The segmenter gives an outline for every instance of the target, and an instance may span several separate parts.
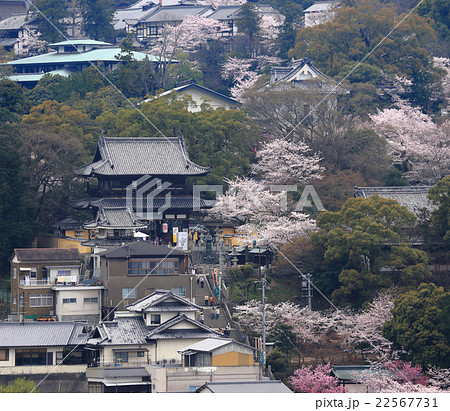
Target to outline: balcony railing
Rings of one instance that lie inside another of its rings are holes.
[[[36,286],[51,285],[50,280],[46,279],[39,279],[41,280],[35,279],[26,278],[19,281],[19,285],[24,286]]]

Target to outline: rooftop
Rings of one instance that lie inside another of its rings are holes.
[[[181,137],[161,138],[148,138],[100,137],[97,147],[93,162],[76,170],[76,174],[81,176],[100,175],[121,175],[142,176],[146,175],[157,176],[180,175],[184,176],[195,175],[205,175],[209,172],[209,168],[200,166],[189,160],[184,141]]]
[[[127,310],[137,312],[160,312],[164,311],[171,312],[196,312],[202,309],[201,307],[189,301],[174,294],[168,290],[158,290],[153,293],[132,304],[125,307]]]
[[[67,261],[80,260],[81,257],[78,249],[74,248],[67,249],[61,248],[29,248],[25,249],[15,249],[15,254],[18,261],[44,261]]]
[[[108,258],[122,258],[137,257],[160,256],[184,256],[185,252],[176,249],[163,246],[159,246],[147,241],[137,241],[115,248],[102,252],[98,255]]]
[[[209,390],[214,393],[293,393],[282,381],[276,380],[264,380],[264,381],[220,382],[210,382],[206,383],[201,387],[197,389],[197,393],[204,390]]]
[[[76,345],[83,343],[87,340],[88,334],[84,332],[84,325],[79,323],[71,322],[0,322],[0,347],[27,347],[50,346],[69,346]]]
[[[430,186],[401,186],[397,187],[354,187],[354,197],[360,197],[367,198],[375,194],[379,195],[381,197],[396,200],[400,205],[405,206],[413,213],[417,214],[424,208],[432,209],[433,208],[427,196]]]

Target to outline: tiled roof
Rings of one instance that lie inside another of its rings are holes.
[[[237,16],[237,14],[241,8],[240,4],[239,6],[223,6],[219,7],[210,15],[207,17],[209,18],[217,20],[226,20],[234,17],[235,19]]]
[[[152,8],[150,12],[145,16],[139,20],[139,23],[144,22],[161,22],[178,21],[182,21],[186,16],[191,15],[201,15],[205,14],[209,10],[213,10],[211,6],[204,6],[190,5],[186,6],[182,5],[175,5],[171,6],[163,6]]]
[[[134,241],[134,242],[126,244],[122,246],[105,251],[99,254],[100,256],[104,256],[107,258],[120,258],[137,257],[160,256],[160,257],[172,255],[175,256],[184,256],[186,253],[182,251],[164,246],[159,246],[147,241]]]
[[[140,229],[145,228],[147,224],[140,222],[135,218],[134,214],[130,212],[127,208],[111,208],[101,207],[97,214],[97,220],[91,223],[85,224],[84,228],[101,228],[128,229],[133,228]]]
[[[405,206],[413,213],[418,214],[422,208],[434,209],[427,197],[428,192],[431,187],[429,186],[402,186],[400,187],[355,187],[354,192],[354,197],[360,197],[367,198],[375,194],[379,195],[381,197],[396,200],[400,205]]]
[[[128,204],[127,203],[131,201],[131,205],[134,209],[136,206],[136,199],[134,196],[132,199],[120,198],[85,199],[70,203],[76,208],[86,208],[90,207],[97,208],[126,208]],[[170,209],[188,209],[193,210],[196,206],[202,209],[211,207],[215,204],[215,200],[205,200],[187,196],[185,197],[170,197]],[[168,200],[164,198],[153,197],[153,208],[159,208],[165,205]]]
[[[205,384],[196,391],[198,392],[204,389],[208,389],[215,393],[293,393],[282,381],[274,380],[268,380],[266,381],[256,381],[228,382],[209,382]]]
[[[83,324],[71,322],[0,322],[0,347],[27,347],[50,346],[73,346],[87,342],[88,333],[83,333],[84,326]]]
[[[104,377],[107,378],[119,378],[142,377],[148,377],[149,375],[144,367],[117,367],[115,368],[105,368],[104,371],[105,372]]]
[[[134,303],[126,307],[127,310],[138,312],[150,312],[157,311],[176,312],[174,313],[183,312],[196,311],[201,310],[201,307],[189,301],[178,296],[167,290],[158,290],[153,293]]]
[[[153,176],[176,175],[205,175],[209,172],[209,168],[200,166],[190,161],[182,138],[175,137],[167,138],[109,138],[101,137],[98,142],[97,151],[93,162],[77,170],[76,174],[85,176],[94,175],[125,175],[140,176],[149,175]]]
[[[15,255],[19,261],[65,261],[80,260],[81,257],[78,249],[74,248],[67,249],[63,248],[29,248],[27,249],[15,249]]]
[[[92,338],[88,340],[88,344],[115,345],[124,345],[147,344],[146,337],[148,332],[148,328],[142,318],[138,317],[118,317],[113,321],[100,323],[97,327],[100,337]]]
[[[195,339],[198,338],[208,338],[221,337],[221,334],[215,331],[209,327],[196,321],[191,319],[183,314],[180,314],[167,321],[159,326],[152,329],[147,335],[147,339],[151,340],[158,339],[166,339],[189,338]],[[191,327],[179,328],[182,322],[190,323]],[[176,324],[178,328],[171,328],[175,326]],[[196,328],[191,328],[193,324]]]

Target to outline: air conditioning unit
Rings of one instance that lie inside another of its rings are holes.
[[[175,359],[171,359],[170,362],[172,364],[174,364],[178,361]]]

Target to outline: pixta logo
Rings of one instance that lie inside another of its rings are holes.
[[[126,205],[128,209],[132,211],[137,219],[148,220],[161,220],[165,211],[171,206],[171,195],[170,191],[166,192],[163,196],[163,192],[171,186],[171,182],[165,182],[158,178],[146,175],[126,186]]]

